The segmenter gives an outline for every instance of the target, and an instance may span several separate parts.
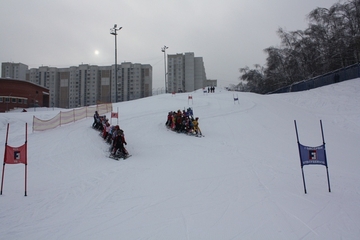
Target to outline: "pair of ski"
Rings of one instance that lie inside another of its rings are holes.
[[[122,159],[125,160],[133,155],[127,154],[129,155],[120,154],[122,155],[114,155],[110,153],[109,158],[116,160],[120,161],[118,160]]]
[[[202,133],[200,129],[199,130],[198,134],[197,132],[193,133],[195,132],[190,132],[186,133],[187,135],[192,136],[198,137],[202,138],[200,137],[205,137]]]
[[[206,136],[202,134],[200,130],[200,134],[198,133],[184,132],[176,131],[168,127],[167,128],[167,129],[180,134],[180,133],[184,133],[189,136],[199,137],[199,138],[204,137]]]
[[[195,134],[189,133],[187,135],[201,138],[202,137],[206,137],[204,135],[200,134]]]

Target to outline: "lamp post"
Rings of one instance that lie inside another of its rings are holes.
[[[117,31],[122,29],[122,27],[117,28],[117,24],[114,24],[114,27],[110,29],[110,34],[115,36],[115,86],[116,84],[115,91],[115,98],[116,98],[115,102],[119,101],[118,100],[117,91],[118,90],[117,87],[117,79],[118,81],[117,76]]]
[[[167,90],[167,81],[166,76],[167,78],[166,63],[166,49],[168,49],[168,47],[164,45],[163,49],[162,47],[161,50],[163,53],[164,51],[164,62],[165,78],[165,93],[169,92]]]

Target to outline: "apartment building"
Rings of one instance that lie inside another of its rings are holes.
[[[1,74],[1,78],[7,78],[19,80],[25,80],[27,71],[28,70],[28,66],[24,64],[20,63],[18,63],[4,62],[3,64],[2,62]]]
[[[167,85],[168,92],[191,92],[197,89],[200,89],[207,86],[207,82],[204,64],[202,57],[195,57],[193,52],[188,52],[183,54],[169,54],[167,57],[168,62],[167,73],[168,80]]]
[[[50,96],[50,106],[65,108],[73,108],[81,106],[95,105],[99,103],[118,102],[132,100],[141,98],[151,96],[152,92],[152,66],[148,64],[144,64],[125,62],[117,65],[118,72],[117,75],[117,82],[115,79],[115,65],[109,66],[102,66],[83,64],[67,68],[45,67],[34,68],[29,70],[26,76],[26,80],[40,85],[49,88]]]

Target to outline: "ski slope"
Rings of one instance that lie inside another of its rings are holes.
[[[359,239],[360,233],[360,78],[308,91],[274,95],[259,95],[251,93],[238,93],[239,103],[233,101],[233,93],[217,88],[215,93],[204,94],[201,90],[192,93],[193,103],[188,101],[188,93],[160,95],[142,99],[114,104],[114,109],[119,109],[119,125],[124,130],[128,149],[132,157],[124,161],[116,161],[107,157],[108,146],[91,127],[94,119],[90,118],[43,132],[31,132],[33,114],[40,119],[48,119],[57,114],[61,109],[30,109],[25,113],[20,112],[0,113],[0,146],[5,146],[6,124],[10,123],[9,145],[18,146],[24,143],[25,123],[28,123],[28,196],[24,197],[24,164],[6,165],[3,193],[0,197],[0,239],[7,239],[65,240],[80,239],[92,240],[105,239],[187,239],[192,240],[207,239]],[[308,146],[318,146],[322,144],[320,118],[323,123],[331,188],[329,193],[325,167],[317,165],[304,166],[307,194],[304,192],[294,124],[296,119],[301,143]],[[167,130],[164,126],[168,112],[192,106],[205,138],[192,137]],[[4,147],[0,147],[0,155],[4,156]]]

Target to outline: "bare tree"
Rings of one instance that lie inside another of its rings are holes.
[[[299,30],[287,32],[280,27],[277,32],[281,40],[281,44],[279,48],[273,47],[269,47],[264,50],[268,55],[265,68],[258,65],[253,70],[246,67],[240,69],[241,76],[240,79],[246,80],[250,91],[261,93],[272,91],[278,88],[341,68],[360,62],[360,0],[350,0],[342,4],[337,3],[328,8],[316,8],[307,15],[309,22],[308,28],[303,31]]]

